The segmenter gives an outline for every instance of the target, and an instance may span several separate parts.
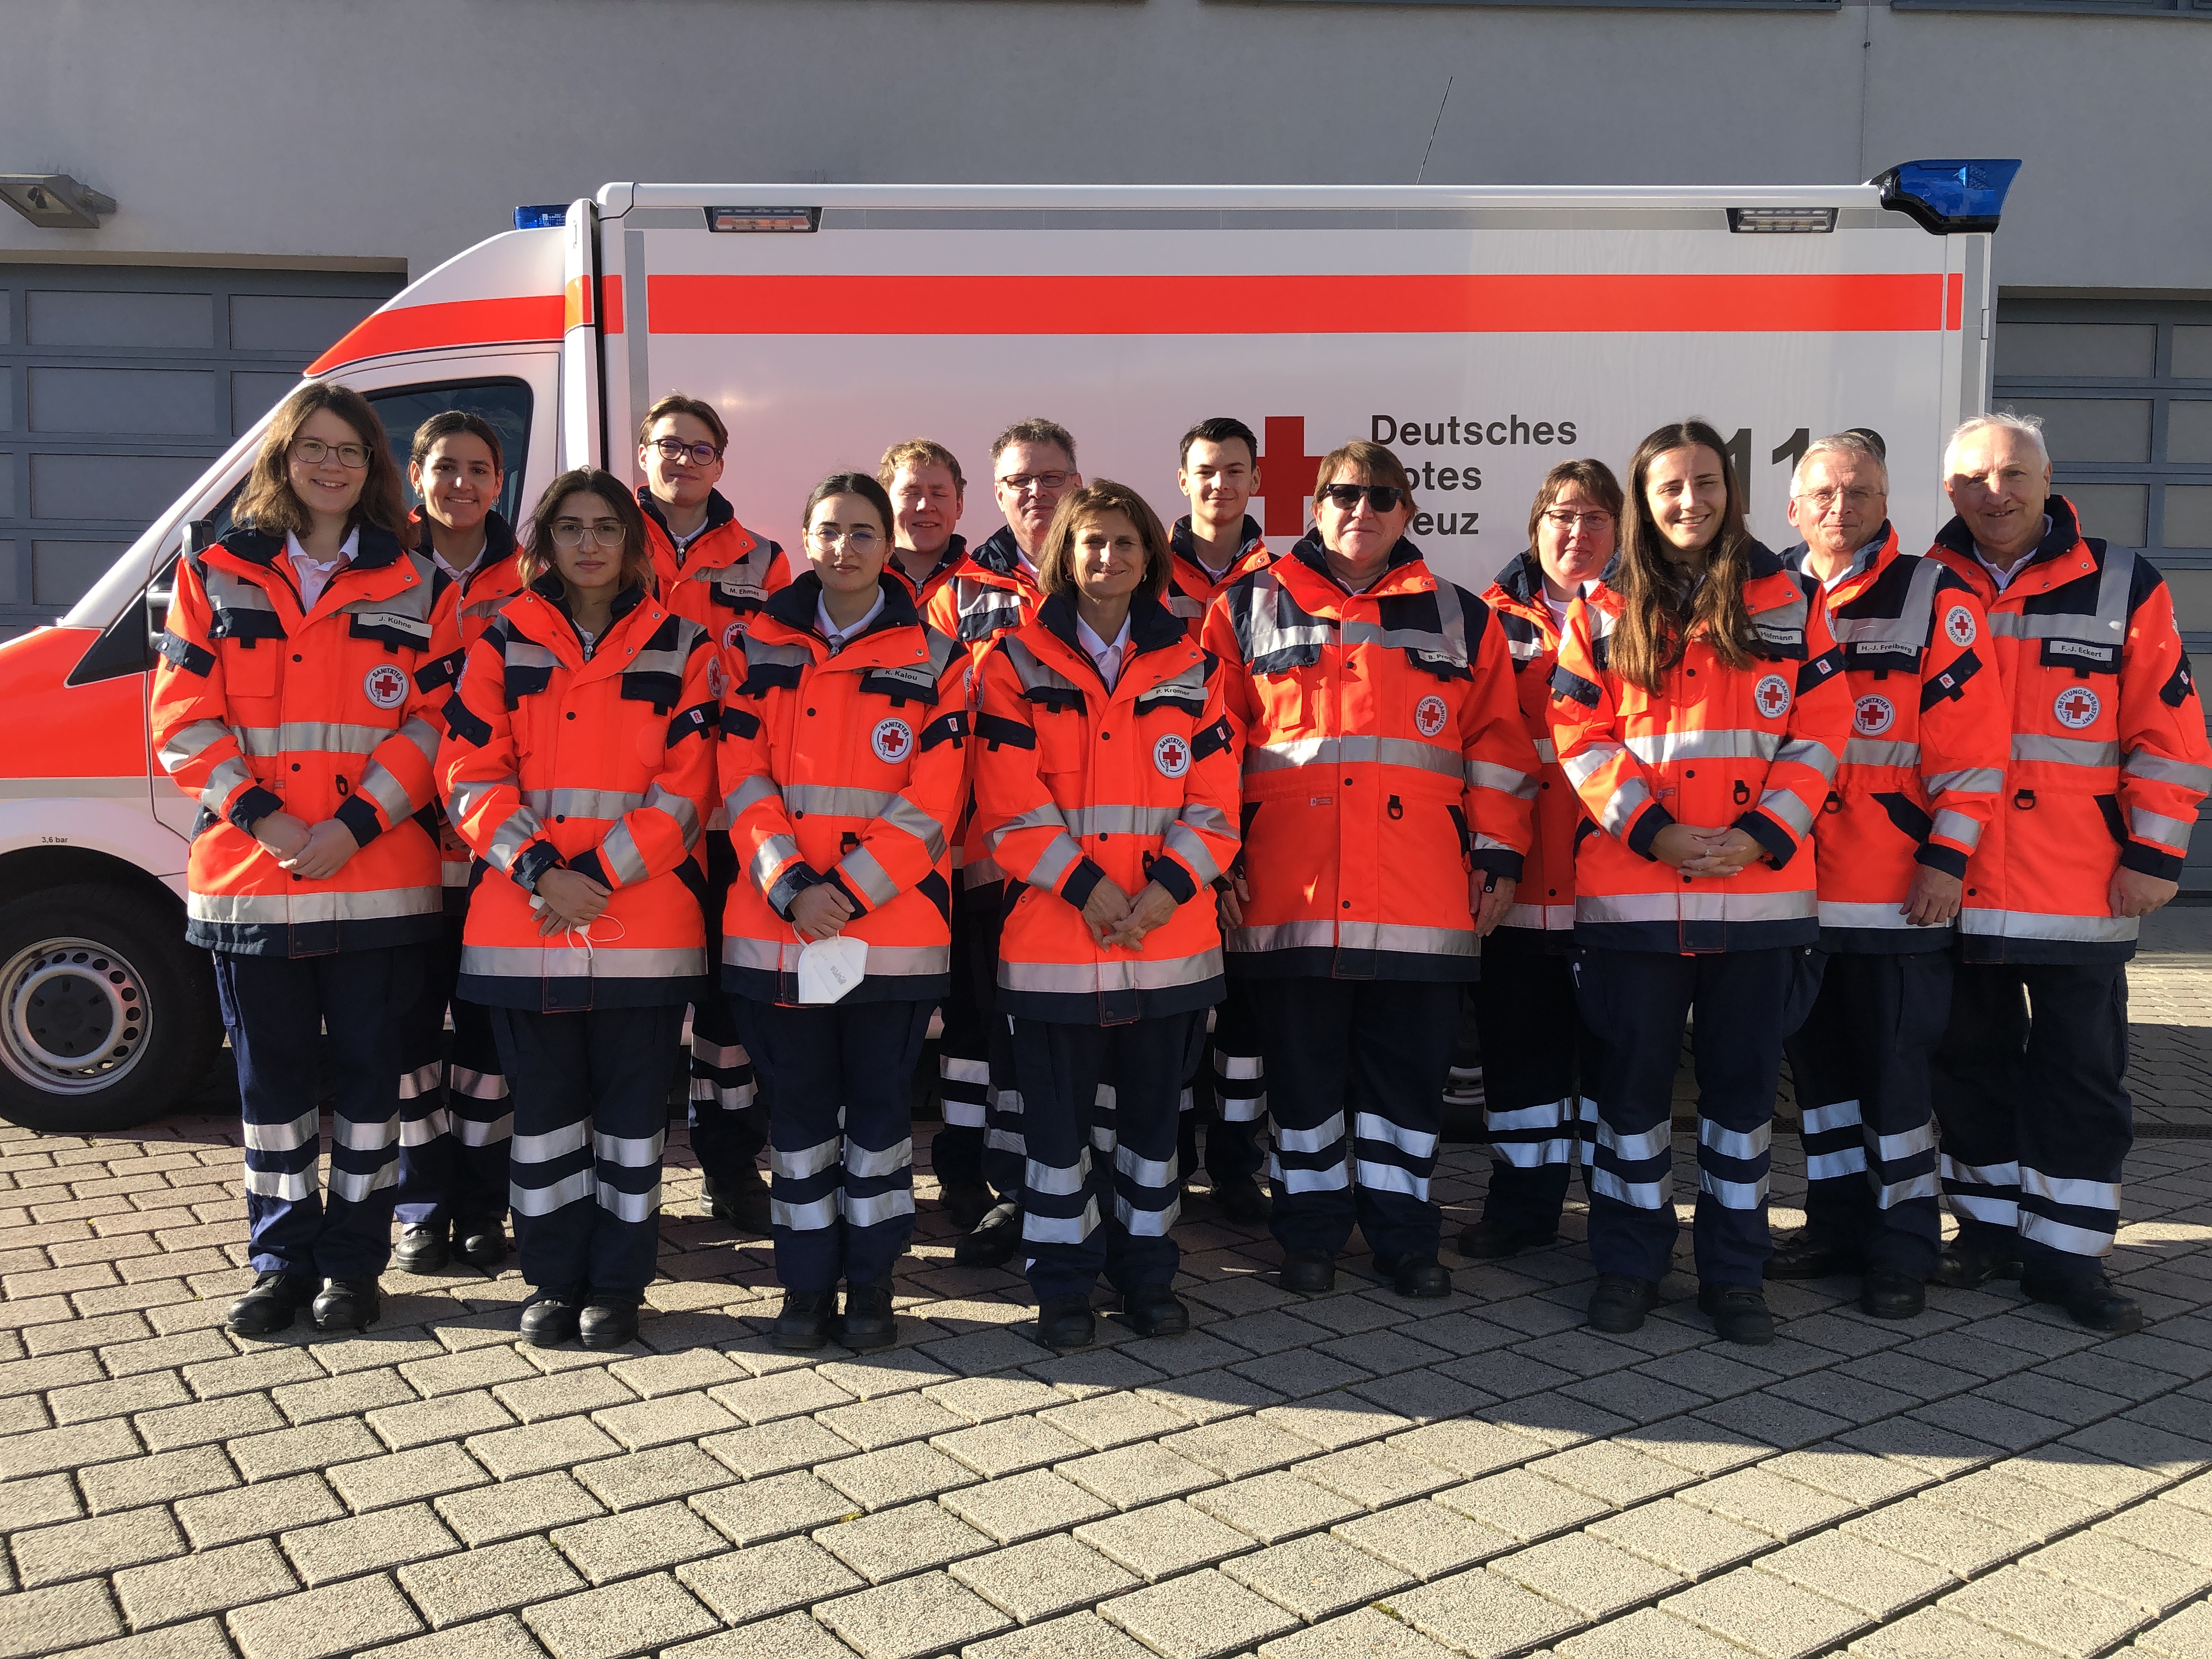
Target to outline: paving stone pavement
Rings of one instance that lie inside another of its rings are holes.
[[[130,1659],[306,1659],[373,1652],[403,1659],[1505,1659],[1866,1654],[1886,1659],[2212,1653],[2212,910],[2164,918],[2133,977],[2136,1085],[2144,1111],[2113,1270],[2148,1311],[2143,1334],[2100,1340],[2002,1285],[1986,1294],[1931,1291],[1928,1312],[1904,1325],[1863,1318],[1844,1280],[1771,1286],[1781,1340],[1763,1350],[1717,1343],[1682,1271],[1643,1332],[1601,1338],[1580,1328],[1589,1273],[1577,1205],[1559,1248],[1487,1267],[1458,1261],[1449,1302],[1404,1302],[1352,1256],[1333,1297],[1300,1299],[1273,1284],[1273,1247],[1193,1195],[1181,1231],[1194,1332],[1173,1341],[1139,1341],[1109,1317],[1095,1349],[1055,1358],[1029,1341],[1031,1312],[1016,1274],[958,1268],[929,1183],[897,1293],[901,1342],[878,1355],[782,1355],[763,1336],[777,1298],[766,1244],[696,1219],[698,1177],[681,1135],[672,1135],[661,1261],[640,1343],[612,1354],[517,1346],[518,1275],[386,1276],[384,1319],[366,1335],[237,1340],[219,1328],[225,1303],[249,1283],[235,1121],[204,1115],[88,1139],[0,1133],[0,1658],[75,1652]],[[1438,1175],[1449,1238],[1480,1200],[1486,1157],[1454,1146]],[[1802,1158],[1778,1137],[1774,1221],[1796,1224]]]

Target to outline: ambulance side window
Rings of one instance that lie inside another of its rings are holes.
[[[520,528],[532,407],[532,392],[526,381],[512,379],[476,379],[369,391],[365,393],[385,426],[395,459],[404,477],[414,433],[424,420],[452,409],[479,415],[498,433],[506,471],[498,510],[510,525]],[[410,491],[408,507],[419,507],[419,500]]]

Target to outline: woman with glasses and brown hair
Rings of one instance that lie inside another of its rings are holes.
[[[424,945],[442,929],[437,846],[415,816],[432,799],[437,703],[423,672],[457,642],[434,641],[429,563],[404,548],[399,477],[375,411],[349,387],[321,382],[301,388],[278,409],[232,513],[238,527],[219,543],[182,557],[152,687],[151,738],[164,768],[201,805],[188,861],[188,939],[213,951],[217,988],[240,1074],[253,1288],[228,1310],[229,1329],[257,1336],[288,1328],[309,1302],[319,1330],[366,1327],[379,1313],[378,1276],[387,1261],[398,1147],[403,1023],[419,987]],[[319,1042],[325,1030],[336,1054],[337,1088],[328,1200],[317,1179]]]
[[[1574,935],[1574,841],[1586,815],[1555,759],[1549,725],[1550,680],[1568,613],[1576,601],[1598,587],[1613,562],[1624,495],[1613,474],[1601,460],[1578,458],[1552,467],[1537,490],[1529,514],[1529,549],[1508,562],[1483,596],[1502,628],[1510,652],[1520,708],[1540,761],[1534,836],[1514,902],[1485,945],[1484,971],[1470,998],[1481,1045],[1484,1110],[1493,1158],[1480,1218],[1462,1231],[1458,1249],[1474,1260],[1497,1260],[1554,1243],[1577,1150],[1582,1112],[1593,1109],[1595,1049],[1577,1012],[1569,955]]]
[[[1041,599],[1033,617],[996,641],[981,664],[974,764],[977,833],[1007,879],[995,1010],[1008,1019],[1025,1150],[1021,1246],[1039,1307],[1038,1340],[1054,1350],[1086,1346],[1096,1336],[1091,1297],[1102,1273],[1122,1296],[1125,1322],[1140,1336],[1187,1332],[1189,1313],[1173,1291],[1180,1255],[1170,1233],[1181,1201],[1177,1145],[1182,1087],[1204,1048],[1206,1010],[1220,1000],[1224,980],[1213,885],[1236,853],[1234,736],[1224,713],[1220,669],[1164,604],[1173,557],[1166,532],[1148,505],[1127,487],[1101,479],[1060,499],[1037,561]]]
[[[450,819],[476,854],[477,872],[465,927],[457,994],[488,1007],[514,1109],[510,1194],[520,1268],[537,1291],[521,1316],[524,1340],[546,1346],[579,1334],[586,1347],[613,1348],[635,1337],[641,1297],[654,1272],[667,1097],[677,1073],[684,1006],[701,992],[707,965],[696,847],[714,782],[717,703],[708,682],[712,643],[698,623],[674,616],[653,596],[643,520],[629,492],[605,471],[579,468],[555,478],[536,506],[520,568],[526,586],[473,644],[449,710],[438,769]]]
[[[1402,1296],[1443,1297],[1451,1281],[1437,1259],[1441,1213],[1429,1194],[1463,987],[1478,975],[1479,945],[1510,908],[1529,841],[1539,763],[1519,708],[1506,637],[1482,600],[1433,574],[1405,533],[1414,511],[1410,478],[1389,448],[1358,441],[1327,456],[1316,477],[1314,527],[1273,564],[1242,577],[1212,605],[1202,637],[1223,663],[1229,715],[1243,731],[1243,842],[1226,939],[1230,972],[1266,981],[1255,993],[1275,1139],[1272,1229],[1284,1250],[1284,1286],[1313,1295],[1334,1287],[1336,1259],[1357,1222],[1383,1275]]]
[[[1632,1332],[1655,1305],[1675,1245],[1670,1115],[1684,1023],[1694,1009],[1693,1045],[1700,1094],[1694,1242],[1700,1305],[1725,1340],[1765,1344],[1774,1334],[1760,1283],[1766,1258],[1769,1140],[1784,1041],[1810,1006],[1819,978],[1813,828],[1827,795],[1851,721],[1850,699],[1816,580],[1790,569],[1747,531],[1741,489],[1718,433],[1694,418],[1654,431],[1633,457],[1615,574],[1571,610],[1552,681],[1551,722],[1560,767],[1591,817],[1576,854],[1576,977],[1582,1013],[1602,1047],[1589,1238],[1598,1275],[1588,1312],[1595,1329]]]

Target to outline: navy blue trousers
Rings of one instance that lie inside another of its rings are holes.
[[[1105,1027],[1016,1018],[1008,1023],[1015,1077],[1023,1094],[1026,1144],[1023,1227],[1026,1276],[1037,1298],[1090,1295],[1101,1276],[1123,1294],[1145,1285],[1172,1285],[1181,1260],[1171,1231],[1179,1213],[1178,1126],[1183,1085],[1205,1043],[1205,1014],[1195,1011]]]
[[[1203,1125],[1202,1165],[1216,1188],[1257,1175],[1265,1159],[1263,1136],[1267,1109],[1265,1077],[1252,1001],[1260,982],[1240,978],[1229,980],[1223,1000],[1214,1010],[1211,1039],[1188,1083],[1179,1140],[1179,1158],[1186,1175],[1200,1166],[1200,1131]]]
[[[1442,1215],[1429,1194],[1442,1125],[1442,1097],[1451,1064],[1463,988],[1459,982],[1285,977],[1255,982],[1254,1001],[1274,1129],[1271,1231],[1285,1250],[1341,1251],[1356,1222],[1370,1249],[1382,1256],[1435,1255],[1439,1245]]]
[[[465,916],[448,914],[442,939],[425,947],[422,989],[405,1020],[405,1055],[400,1083],[400,1146],[397,1218],[402,1224],[497,1224],[507,1210],[512,1111],[487,1009],[454,997]],[[449,1006],[454,1027],[449,1052],[445,1029]]]
[[[692,1007],[689,1062],[690,1142],[694,1154],[707,1181],[726,1185],[756,1175],[758,1155],[766,1142],[766,1107],[758,1098],[757,1079],[747,1041],[748,1011],[740,1000],[708,989]],[[705,905],[706,929],[711,948],[708,984],[720,979],[720,927],[728,890],[738,872],[734,852],[727,831],[708,831],[706,836],[708,886]]]
[[[990,1041],[999,927],[1000,884],[957,889],[951,918],[951,987],[941,1006],[943,1018],[939,1058],[943,1126],[931,1144],[932,1167],[942,1184],[974,1186],[986,1182],[987,1120],[991,1100]],[[1005,1164],[994,1161],[994,1170],[1004,1174]]]
[[[370,1278],[380,1273],[390,1258],[392,1206],[398,1176],[399,1089],[404,1023],[422,976],[422,947],[405,945],[296,959],[212,952],[220,1006],[234,1054],[241,1099],[251,1265],[258,1272],[282,1271],[326,1278]],[[320,1039],[326,1030],[336,1068],[329,1194],[324,1197],[318,1175]]]
[[[520,1267],[526,1281],[544,1290],[592,1290],[639,1297],[655,1274],[668,1093],[678,1074],[684,1006],[678,1004],[556,1013],[501,1007],[488,1011],[514,1108],[510,1195]]]
[[[1595,1041],[1579,1015],[1571,960],[1565,951],[1543,951],[1519,943],[1513,931],[1500,929],[1484,941],[1482,979],[1468,989],[1480,1042],[1486,1120],[1493,1161],[1482,1215],[1499,1232],[1513,1236],[1556,1233],[1577,1155],[1583,1117],[1595,1121]]]
[[[1599,1039],[1598,1116],[1589,1240],[1596,1272],[1657,1281],[1668,1272],[1679,1232],[1673,1206],[1671,1107],[1685,1020],[1694,1008],[1692,1049],[1698,1089],[1698,1177],[1692,1230],[1695,1264],[1702,1283],[1758,1286],[1771,1249],[1767,1213],[1771,1127],[1784,1036],[1802,1018],[1817,988],[1821,958],[1808,947],[1690,954],[1583,949],[1575,953],[1577,990],[1584,1021]]]
[[[772,1103],[769,1122],[772,1232],[777,1278],[787,1291],[809,1294],[849,1284],[884,1284],[906,1249],[913,1230],[911,1086],[933,1004],[902,1000],[793,1006],[754,1000],[747,1008],[748,1025]]]

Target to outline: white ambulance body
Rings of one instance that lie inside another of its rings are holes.
[[[1352,437],[1390,443],[1419,478],[1413,537],[1438,572],[1478,592],[1523,544],[1533,488],[1558,459],[1595,455],[1620,471],[1645,431],[1691,414],[1718,427],[1748,482],[1754,533],[1782,546],[1789,469],[1811,436],[1871,427],[1888,446],[1893,513],[1908,544],[1924,540],[1943,514],[1937,470],[1948,428],[1985,404],[1991,307],[1990,236],[2014,163],[1928,162],[1860,186],[1659,189],[1304,186],[805,186],[617,185],[467,250],[408,287],[307,368],[369,395],[403,455],[415,424],[441,408],[477,409],[507,435],[511,519],[563,467],[593,464],[635,479],[636,422],[653,399],[678,389],[715,404],[732,434],[722,489],[745,524],[799,556],[797,515],[812,481],[831,470],[868,470],[894,441],[933,436],[963,459],[970,543],[996,528],[988,443],[1012,420],[1041,414],[1074,433],[1085,475],[1124,481],[1174,520],[1177,438],[1198,418],[1235,415],[1261,434],[1263,496],[1253,507],[1279,550],[1304,529],[1318,457]],[[205,957],[183,946],[181,893],[193,802],[166,779],[147,744],[146,692],[170,571],[187,537],[219,535],[261,434],[257,426],[175,502],[59,623],[0,646],[0,697],[15,738],[0,766],[0,1116],[58,1131],[120,1127],[167,1110],[206,1074],[221,1038]]]

